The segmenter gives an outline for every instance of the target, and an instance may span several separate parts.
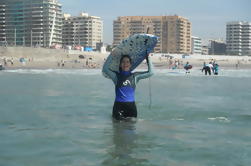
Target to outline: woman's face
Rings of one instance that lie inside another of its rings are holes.
[[[120,66],[123,72],[124,71],[130,71],[131,66],[130,59],[128,57],[124,57],[121,62]]]

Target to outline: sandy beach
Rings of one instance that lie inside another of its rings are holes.
[[[13,48],[15,47],[8,48],[0,47],[0,63],[4,65],[5,69],[58,69],[62,68],[66,69],[70,69],[93,68],[100,68],[108,54],[104,54],[92,52],[84,52],[72,50],[72,51],[61,49],[57,49],[35,48],[19,47]]]
[[[0,62],[7,70],[16,69],[71,69],[102,68],[104,61],[110,53],[88,52],[83,52],[74,50],[54,49],[37,48],[17,47],[9,47],[11,48],[0,47]],[[170,69],[177,65],[177,68],[182,69],[184,65],[188,62],[195,68],[202,68],[204,62],[209,63],[210,61],[214,61],[220,65],[220,68],[235,69],[251,69],[251,57],[244,57],[225,56],[203,55],[193,55],[182,57],[182,55],[174,54],[160,54],[150,54],[151,58],[155,68],[162,69]],[[143,63],[139,68],[144,68],[147,66]]]

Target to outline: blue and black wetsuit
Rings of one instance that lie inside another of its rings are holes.
[[[111,58],[109,56],[106,62],[103,67],[103,71],[102,72],[109,76],[110,79],[114,82],[115,86],[115,93],[116,95],[114,104],[113,109],[113,115],[112,113],[113,118],[117,119],[118,120],[124,119],[130,117],[137,117],[137,110],[135,102],[135,92],[136,84],[137,84],[139,80],[147,78],[153,75],[152,70],[152,64],[149,57],[148,67],[148,71],[144,72],[138,72],[132,73],[131,71],[125,72],[127,71],[115,72],[110,70],[108,64],[110,64]]]

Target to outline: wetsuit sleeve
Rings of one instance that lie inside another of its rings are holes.
[[[110,55],[106,61],[103,66],[102,73],[107,75],[114,83],[115,85],[117,81],[117,77],[115,72],[109,69],[108,63],[109,65],[112,59],[112,58]]]
[[[135,80],[137,84],[139,80],[143,79],[148,78],[153,75],[153,65],[151,61],[150,57],[148,57],[148,71],[144,72],[136,72],[135,75]]]

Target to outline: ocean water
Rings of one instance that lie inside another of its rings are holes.
[[[154,76],[150,79],[142,80],[138,85],[136,91],[136,98],[138,110],[138,118],[134,121],[114,122],[111,117],[114,95],[114,87],[111,81],[102,77],[99,70],[8,70],[0,72],[0,166],[251,166],[251,70],[221,70],[219,76],[204,76],[199,70],[193,69],[190,74],[185,74],[183,70],[156,70]]]

